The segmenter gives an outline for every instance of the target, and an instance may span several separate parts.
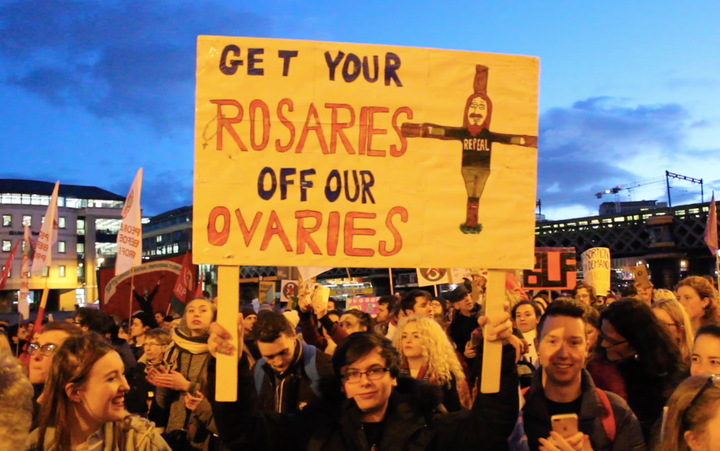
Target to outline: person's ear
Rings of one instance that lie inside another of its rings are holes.
[[[703,309],[705,309],[709,308],[710,303],[710,299],[707,297],[706,297],[702,299],[703,307]]]
[[[405,309],[404,312],[405,316],[408,317],[413,315],[414,313],[414,311],[413,310]]]
[[[395,387],[398,385],[397,382],[397,378],[393,377],[392,380],[392,386]]]
[[[700,435],[692,431],[685,431],[683,437],[689,448],[693,451],[702,449],[703,444]]]
[[[81,400],[80,392],[77,387],[76,384],[71,382],[65,385],[65,392],[67,396],[71,401],[76,402],[80,402]]]

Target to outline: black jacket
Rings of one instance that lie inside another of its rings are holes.
[[[437,388],[428,383],[405,377],[398,378],[398,386],[393,389],[384,421],[385,425],[379,450],[502,450],[507,449],[507,438],[512,431],[517,415],[518,395],[517,374],[514,362],[515,352],[513,346],[504,346],[503,351],[501,390],[498,394],[479,394],[471,411],[440,414],[435,410],[440,399]],[[369,451],[370,447],[366,441],[359,408],[353,399],[339,399],[339,380],[329,380],[325,388],[328,392],[324,402],[311,404],[297,414],[285,415],[263,411],[259,407],[247,362],[243,359],[239,364],[238,385],[238,401],[231,403],[214,402],[215,365],[213,359],[208,368],[211,403],[220,438],[229,449],[280,451],[300,451],[304,450],[329,451],[340,450]]]

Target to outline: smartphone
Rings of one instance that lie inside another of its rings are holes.
[[[552,430],[560,434],[564,439],[578,433],[578,416],[575,414],[562,414],[560,415],[553,415],[551,418]]]

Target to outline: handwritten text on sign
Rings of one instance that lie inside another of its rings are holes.
[[[533,138],[537,135],[537,58],[386,46],[264,39],[202,36],[198,38],[193,255],[195,263],[292,265],[297,266],[452,267],[456,266],[531,267],[536,151]],[[469,194],[468,178],[477,177],[465,169],[476,160],[490,164],[497,165],[482,196]],[[470,98],[479,98],[478,67],[483,69],[482,88],[483,109],[468,113]],[[443,252],[437,252],[437,237],[443,238]]]

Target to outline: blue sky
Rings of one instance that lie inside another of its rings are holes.
[[[595,214],[601,201],[593,194],[611,187],[659,179],[632,190],[621,191],[620,200],[665,199],[664,170],[705,180],[705,194],[720,186],[720,60],[717,56],[720,40],[715,19],[720,16],[720,1],[671,2],[667,1],[542,2],[518,1],[312,2],[128,1],[0,0],[0,122],[2,129],[0,177],[33,179],[99,186],[125,196],[138,166],[145,167],[143,206],[146,216],[191,203],[192,181],[195,41],[198,34],[269,37],[416,46],[539,56],[541,67],[538,197],[549,220]],[[700,187],[675,180],[671,183],[673,203],[700,201]]]

